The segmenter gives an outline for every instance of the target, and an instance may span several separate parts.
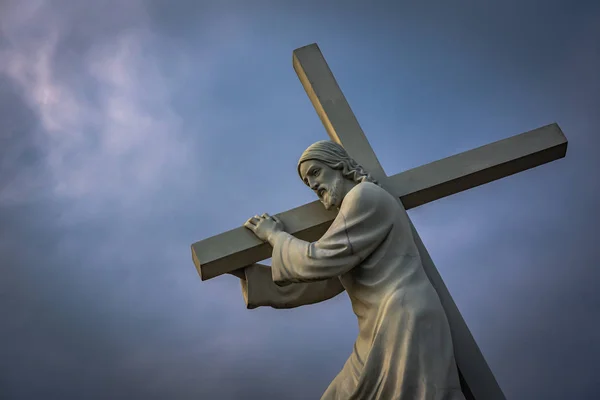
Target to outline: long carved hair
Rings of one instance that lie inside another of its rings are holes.
[[[353,159],[350,157],[342,146],[332,141],[326,140],[315,142],[304,151],[299,160],[297,167],[298,173],[302,179],[300,172],[300,164],[309,160],[316,160],[321,162],[333,169],[341,170],[344,177],[357,183],[366,182],[378,183],[368,172]]]

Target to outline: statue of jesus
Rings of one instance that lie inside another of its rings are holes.
[[[349,297],[359,325],[359,334],[350,357],[322,396],[321,400],[464,400],[460,385],[449,324],[438,295],[425,273],[418,250],[412,235],[409,219],[402,203],[384,189],[334,141],[320,141],[307,148],[298,161],[298,173],[306,185],[312,189],[326,208],[336,207],[339,211],[331,226],[319,240],[310,243],[296,238],[285,231],[285,226],[279,219],[266,213],[249,219],[244,225],[258,237],[272,246],[272,267],[255,264],[232,273],[241,278],[243,296],[249,309],[258,307],[291,308],[327,300],[345,291]]]

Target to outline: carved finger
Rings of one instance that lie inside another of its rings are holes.
[[[253,226],[256,224],[255,217],[251,217],[251,218],[247,220],[244,224],[244,226],[248,225],[252,225]]]
[[[245,223],[244,222],[244,227],[245,227],[250,230],[254,232],[257,228],[250,220]]]

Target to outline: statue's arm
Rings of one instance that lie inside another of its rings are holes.
[[[324,301],[334,297],[345,290],[338,277],[311,283],[295,283],[284,286],[278,286],[273,281],[271,268],[267,266],[259,264],[254,264],[243,269],[245,279],[241,279],[242,292],[247,308],[251,309],[263,306],[268,306],[278,309],[293,308],[316,303]]]
[[[269,241],[273,248],[272,263],[273,281],[279,285],[302,282],[316,282],[344,275],[368,257],[385,239],[393,227],[394,215],[397,208],[396,200],[383,189],[371,183],[363,183],[354,188],[343,200],[339,213],[326,233],[318,241],[310,243],[299,239],[285,232],[278,232],[270,236]]]

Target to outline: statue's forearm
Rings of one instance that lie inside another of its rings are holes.
[[[232,271],[228,273],[239,278],[243,280],[246,280],[246,276],[245,271],[246,267],[245,267]]]
[[[305,305],[312,304],[327,300],[336,296],[345,290],[338,278],[322,281],[310,283],[295,283],[282,287],[276,285],[272,279],[271,268],[267,266],[259,264],[254,264],[246,268],[247,280],[241,281],[243,296],[248,309],[252,309],[263,306],[267,306],[278,309],[293,308]]]
[[[286,232],[282,231],[275,231],[277,232],[273,232],[269,235],[267,240],[270,245],[274,248],[277,240],[282,235],[286,235]]]

